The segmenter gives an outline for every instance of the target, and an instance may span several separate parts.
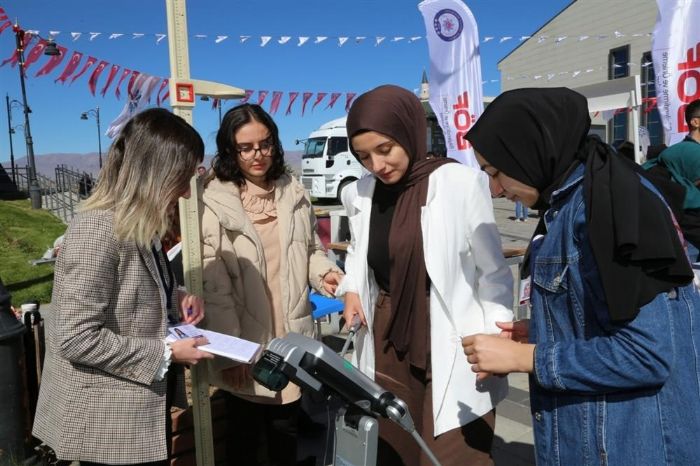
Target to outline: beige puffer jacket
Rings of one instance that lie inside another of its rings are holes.
[[[206,315],[203,326],[209,329],[266,345],[274,336],[271,315],[271,307],[265,290],[266,270],[264,253],[257,231],[243,209],[239,187],[232,183],[213,179],[205,186],[200,203],[203,255],[203,280]],[[309,285],[323,293],[322,278],[329,271],[341,272],[326,256],[316,232],[316,220],[310,200],[300,183],[291,177],[284,175],[275,182],[275,196],[281,245],[280,277],[285,330],[313,337],[314,328],[308,296]],[[209,363],[211,384],[241,395],[271,397],[277,395],[252,381],[248,386],[237,390],[225,384],[220,371],[236,364],[231,361],[218,357]]]

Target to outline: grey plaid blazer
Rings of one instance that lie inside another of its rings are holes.
[[[90,211],[78,214],[71,222],[56,264],[52,301],[53,312],[47,332],[47,348],[33,434],[54,449],[59,459],[88,461],[113,464],[150,462],[166,459],[166,380],[153,382],[163,357],[167,322],[165,294],[152,251],[132,242],[118,241],[114,236],[113,215],[110,211]]]

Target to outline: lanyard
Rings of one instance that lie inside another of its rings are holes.
[[[157,250],[155,246],[152,246],[152,250],[157,268],[166,296],[166,308],[169,313],[173,309],[172,300],[172,294],[174,287],[174,276],[167,257],[163,257],[162,251]],[[168,275],[168,280],[166,280],[164,274],[161,262],[162,257],[164,260]]]

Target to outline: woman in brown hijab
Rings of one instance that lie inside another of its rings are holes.
[[[345,322],[358,319],[364,324],[357,337],[354,361],[361,370],[407,403],[417,429],[443,465],[493,465],[490,453],[495,419],[494,405],[506,395],[506,380],[492,377],[479,382],[462,355],[461,337],[475,332],[498,333],[495,321],[512,320],[512,277],[504,262],[487,182],[477,171],[448,159],[427,159],[425,111],[419,101],[410,91],[386,84],[363,95],[352,105],[347,122],[351,151],[370,173],[343,192],[343,202],[348,214],[353,241],[346,260],[346,276],[340,288],[345,294]],[[410,435],[388,421],[380,420],[380,446],[377,465],[430,465]]]

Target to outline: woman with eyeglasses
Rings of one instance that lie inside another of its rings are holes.
[[[208,312],[204,325],[209,329],[239,337],[265,345],[272,339],[292,332],[313,336],[314,328],[308,296],[309,285],[325,295],[334,294],[342,273],[325,255],[316,231],[316,221],[310,199],[300,183],[286,172],[284,154],[276,125],[270,116],[258,105],[244,104],[227,111],[217,135],[217,153],[213,161],[213,172],[205,182],[202,199],[204,207],[202,223],[204,297]],[[210,382],[226,390],[231,420],[227,445],[229,459],[235,458],[239,464],[252,465],[261,464],[296,465],[296,422],[300,404],[300,388],[292,384],[280,392],[269,391],[252,379],[249,365],[236,365],[230,360],[218,358],[210,365]]]

